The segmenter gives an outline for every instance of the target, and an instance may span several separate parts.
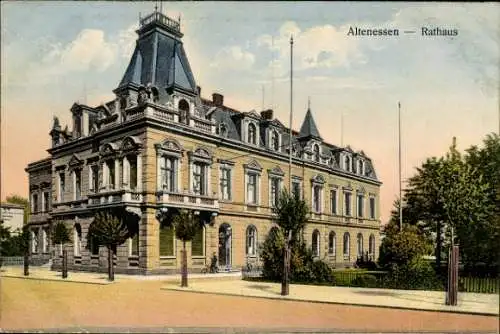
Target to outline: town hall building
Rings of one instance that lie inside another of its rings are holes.
[[[135,50],[121,81],[114,91],[115,99],[95,107],[77,103],[71,107],[72,123],[70,130],[55,118],[50,134],[53,143],[48,150],[49,158],[28,164],[31,213],[29,224],[31,235],[31,256],[36,259],[55,258],[54,269],[60,265],[61,246],[51,242],[51,229],[57,222],[63,222],[71,232],[68,263],[70,270],[105,271],[107,264],[106,249],[86,238],[97,211],[112,208],[123,208],[137,218],[128,241],[118,247],[115,260],[117,272],[144,274],[179,272],[182,246],[169,223],[181,208],[192,210],[201,223],[193,241],[187,244],[188,266],[192,272],[200,271],[209,264],[214,253],[222,269],[240,269],[250,263],[259,263],[259,247],[274,225],[274,207],[283,188],[287,188],[291,177],[292,192],[306,201],[311,211],[303,236],[316,258],[325,260],[336,267],[352,266],[358,257],[367,255],[376,261],[380,239],[379,191],[381,183],[377,178],[372,161],[364,152],[324,142],[315,123],[312,110],[308,109],[299,131],[294,131],[290,141],[289,129],[273,116],[273,110],[239,111],[225,105],[223,95],[214,92],[211,99],[203,99],[184,50],[179,22],[157,11],[140,20]],[[290,147],[293,157],[291,176],[288,167]]]

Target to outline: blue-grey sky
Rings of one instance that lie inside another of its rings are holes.
[[[206,98],[216,91],[225,95],[225,104],[243,111],[261,110],[264,95],[264,108],[272,107],[283,124],[288,124],[289,92],[290,35],[294,34],[294,128],[298,129],[306,111],[308,96],[319,129],[324,139],[334,144],[349,144],[355,150],[363,150],[372,158],[383,185],[381,193],[382,219],[386,221],[397,192],[397,101],[402,103],[403,178],[408,178],[426,157],[444,153],[455,135],[460,149],[480,143],[487,133],[499,131],[499,111],[500,7],[494,3],[416,3],[242,2],[164,2],[161,8],[174,19],[180,15],[185,48],[197,82]],[[134,47],[139,15],[145,16],[154,10],[154,2],[19,2],[1,2],[2,142],[2,198],[11,193],[27,194],[27,178],[24,169],[28,162],[45,157],[50,143],[48,134],[53,116],[59,116],[63,124],[69,124],[69,109],[75,101],[96,105],[114,98],[112,92],[120,81]],[[375,37],[347,36],[349,27],[362,28],[398,28],[400,37]],[[458,36],[421,36],[421,27],[457,29]],[[402,30],[415,30],[416,34],[404,35]],[[340,121],[343,112],[344,123],[342,140]]]

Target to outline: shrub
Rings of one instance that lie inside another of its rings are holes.
[[[304,242],[294,240],[292,243],[290,265],[290,281],[298,283],[334,283],[334,278],[332,268],[326,262],[319,260],[315,261],[311,251]],[[264,242],[261,246],[261,253],[263,264],[263,269],[262,271],[263,277],[275,281],[280,281],[282,277],[283,267],[284,246],[285,242],[282,232],[279,229],[269,234]]]
[[[436,274],[431,264],[424,260],[415,257],[410,263],[393,267],[389,274],[388,281],[388,287],[400,289],[429,290],[442,290],[444,287],[442,282]]]
[[[379,286],[379,284],[377,279],[374,275],[370,275],[369,274],[365,275],[359,275],[352,280],[351,285],[351,286],[358,287],[375,288]]]

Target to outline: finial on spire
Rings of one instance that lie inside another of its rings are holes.
[[[311,102],[310,96],[308,96],[308,110],[310,110],[310,106]]]
[[[154,9],[155,7],[155,12],[157,12],[158,8],[158,1],[155,1],[155,5]]]
[[[292,33],[290,40],[290,44],[293,44],[293,35]]]
[[[178,20],[179,26],[181,22],[181,13],[179,13]]]

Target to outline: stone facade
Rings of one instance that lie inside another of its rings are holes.
[[[208,265],[215,253],[222,268],[239,269],[247,264],[259,262],[258,245],[264,241],[273,225],[273,206],[280,190],[288,187],[291,176],[294,189],[311,207],[310,220],[303,233],[306,243],[315,248],[316,256],[337,266],[352,266],[359,255],[367,253],[373,259],[378,258],[379,234],[379,183],[371,159],[362,152],[325,143],[317,130],[311,110],[308,110],[300,131],[294,132],[290,146],[289,130],[273,116],[273,110],[241,112],[225,106],[222,95],[214,93],[212,101],[201,98],[201,89],[196,86],[182,44],[179,25],[161,13],[156,12],[141,21],[138,44],[119,87],[114,91],[116,99],[95,108],[75,103],[71,109],[73,116],[73,130],[63,129],[56,118],[51,132],[52,146],[49,150],[50,158],[28,165],[31,196],[50,190],[49,212],[33,210],[29,224],[33,230],[49,229],[58,221],[63,221],[72,232],[68,263],[71,270],[106,271],[107,250],[93,246],[86,236],[96,212],[110,208],[123,208],[136,216],[137,232],[131,231],[130,240],[117,248],[115,260],[117,272],[149,274],[180,271],[182,242],[176,239],[168,224],[179,209],[192,209],[199,218],[201,229],[195,241],[186,244],[190,271],[200,271]],[[46,243],[55,256],[54,268],[60,267],[60,246],[51,245],[50,240]],[[161,52],[174,55],[171,61],[158,57]],[[289,150],[292,146],[293,164],[289,174]],[[32,250],[34,257],[44,256],[37,248]]]

